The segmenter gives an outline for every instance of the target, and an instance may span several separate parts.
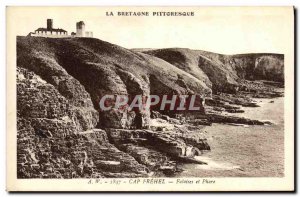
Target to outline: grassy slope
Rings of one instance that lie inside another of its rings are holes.
[[[161,82],[170,88],[180,92],[185,91],[185,87],[181,87],[176,81],[178,80],[178,76],[181,76],[184,80],[189,88],[196,93],[209,96],[210,94],[210,89],[207,85],[197,78],[192,76],[192,75],[161,59],[141,53],[134,52],[98,39],[90,38],[55,39],[54,39],[19,37],[18,42],[19,48],[23,48],[22,53],[25,51],[29,51],[29,53],[39,53],[39,55],[44,55],[54,59],[72,75],[77,79],[84,66],[85,69],[94,64],[95,69],[105,70],[105,72],[109,72],[108,70],[112,70],[111,72],[115,72],[119,69],[132,73],[137,78],[143,82],[146,82],[150,75],[154,75]]]
[[[149,55],[132,51],[94,38],[65,38],[61,39],[28,37],[18,37],[17,42],[17,65],[33,72],[49,83],[53,85],[65,96],[78,105],[82,102],[81,93],[77,89],[83,87],[92,101],[95,109],[99,110],[99,100],[105,95],[128,94],[129,96],[154,94],[158,95],[171,94],[198,94],[207,97],[211,97],[211,89],[202,81],[188,73],[165,61],[159,58]],[[117,111],[112,110],[99,113],[99,120],[103,127],[122,128],[127,128],[136,125],[137,112]],[[142,126],[147,126],[149,120],[150,114],[149,110],[139,112],[142,116]]]

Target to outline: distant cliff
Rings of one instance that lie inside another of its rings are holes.
[[[223,55],[204,51],[179,48],[168,48],[166,49],[148,50],[137,49],[137,51],[152,55],[160,58],[202,80],[210,87],[212,85],[214,91],[228,92],[232,92],[235,88],[239,86],[239,81],[243,79],[252,80],[269,80],[284,83],[284,56],[281,54],[250,54],[228,55]]]

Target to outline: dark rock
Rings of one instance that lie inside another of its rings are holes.
[[[244,113],[244,110],[238,109],[226,109],[226,112],[233,113]]]
[[[206,125],[210,126],[211,124],[211,122],[209,120],[205,119],[195,119],[187,121],[189,123],[197,126],[198,125]]]
[[[167,130],[163,127],[157,127],[156,131],[164,131]]]
[[[122,146],[122,144],[129,144],[127,143],[135,144],[141,146],[148,146],[155,150],[166,153],[168,155],[173,157],[184,156],[191,157],[195,156],[195,153],[200,154],[199,151],[202,150],[210,150],[210,148],[206,141],[206,139],[194,138],[186,136],[178,136],[176,132],[156,132],[148,130],[135,130],[113,129],[106,129],[109,137],[110,141],[118,147]]]
[[[265,123],[265,122],[257,120],[253,120],[245,118],[239,117],[231,116],[216,114],[209,114],[208,116],[210,121],[216,123],[234,123],[238,124],[255,125],[264,125]]]
[[[168,121],[170,120],[170,117],[166,115],[163,115],[162,114],[161,119]]]
[[[151,114],[151,118],[154,119],[161,118],[162,116],[162,114],[157,111],[153,111],[152,109]]]
[[[169,122],[172,124],[177,124],[178,125],[182,124],[180,120],[173,118],[169,118]]]

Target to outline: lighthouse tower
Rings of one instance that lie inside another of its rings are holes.
[[[76,25],[76,36],[79,37],[85,37],[85,25],[83,21],[79,21],[81,22],[77,22]]]
[[[53,28],[53,19],[47,19],[47,31],[51,31]]]

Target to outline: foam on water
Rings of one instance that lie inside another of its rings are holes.
[[[197,164],[196,169],[215,170],[227,170],[240,169],[240,166],[234,165],[229,163],[221,162],[216,162],[211,159],[211,158],[203,156],[196,156],[195,159],[202,161],[207,163],[207,165],[198,165]]]

